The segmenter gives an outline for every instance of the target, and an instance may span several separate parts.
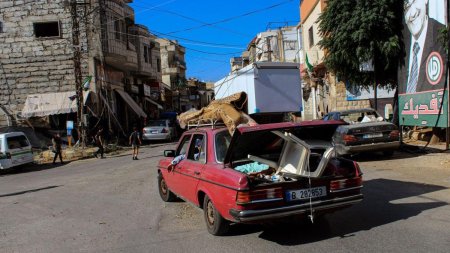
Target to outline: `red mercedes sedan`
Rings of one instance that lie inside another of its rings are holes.
[[[222,235],[226,233],[231,223],[259,223],[301,216],[308,217],[312,220],[317,216],[350,206],[362,200],[362,173],[357,163],[337,156],[331,140],[336,128],[344,123],[340,121],[312,121],[299,123],[276,123],[253,126],[238,127],[232,136],[225,127],[202,127],[189,130],[183,134],[175,150],[164,150],[164,159],[160,160],[158,167],[158,178],[159,192],[163,201],[171,201],[178,197],[203,209],[207,230],[214,235]]]

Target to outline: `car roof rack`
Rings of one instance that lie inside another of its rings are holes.
[[[225,125],[221,120],[213,119],[202,119],[200,120],[192,120],[188,122],[187,127],[188,130],[194,128],[207,127],[211,127],[212,129],[225,126]]]

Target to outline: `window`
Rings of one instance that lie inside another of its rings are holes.
[[[8,137],[7,140],[8,148],[11,149],[15,149],[30,146],[30,145],[28,141],[25,136],[21,135],[21,136]]]
[[[35,23],[33,24],[35,36],[39,38],[42,37],[60,37],[60,25],[58,21],[55,21],[51,22],[41,22]]]
[[[3,24],[0,20],[0,33],[3,33]]]
[[[191,137],[191,135],[186,135],[183,139],[176,153],[176,156],[184,154],[186,154],[188,147],[189,142]]]
[[[143,51],[144,55],[144,59],[145,63],[148,63],[148,48],[145,44],[144,47],[144,53]]]
[[[151,66],[152,64],[152,47],[148,47],[149,62]]]
[[[201,162],[201,163],[205,163],[206,161],[206,154],[205,156],[206,148],[204,135],[199,134],[195,134],[192,139],[191,144],[189,149],[189,153],[187,157],[187,159]]]
[[[114,23],[115,39],[120,40],[121,38],[121,33],[120,22],[119,20],[115,20]]]
[[[313,26],[311,26],[308,31],[309,37],[309,45],[310,47],[314,46],[314,37],[313,30]]]
[[[228,131],[224,131],[217,133],[215,137],[215,142],[216,158],[218,162],[223,162],[225,158],[229,145],[231,141],[231,136]]]
[[[161,72],[161,61],[158,57],[157,60],[157,72]]]

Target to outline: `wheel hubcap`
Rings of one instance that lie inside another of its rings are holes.
[[[207,209],[207,217],[208,221],[212,226],[214,223],[214,208],[211,202],[208,202]]]
[[[162,179],[161,182],[161,189],[163,194],[166,195],[167,193],[167,187],[164,179]]]

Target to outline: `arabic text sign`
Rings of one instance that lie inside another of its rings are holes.
[[[412,94],[399,94],[399,100],[400,122],[401,125],[418,126],[427,126],[434,127],[437,120],[437,127],[447,127],[447,122],[448,108],[447,110],[448,97],[447,93],[442,90],[436,90],[434,91],[424,92]]]

